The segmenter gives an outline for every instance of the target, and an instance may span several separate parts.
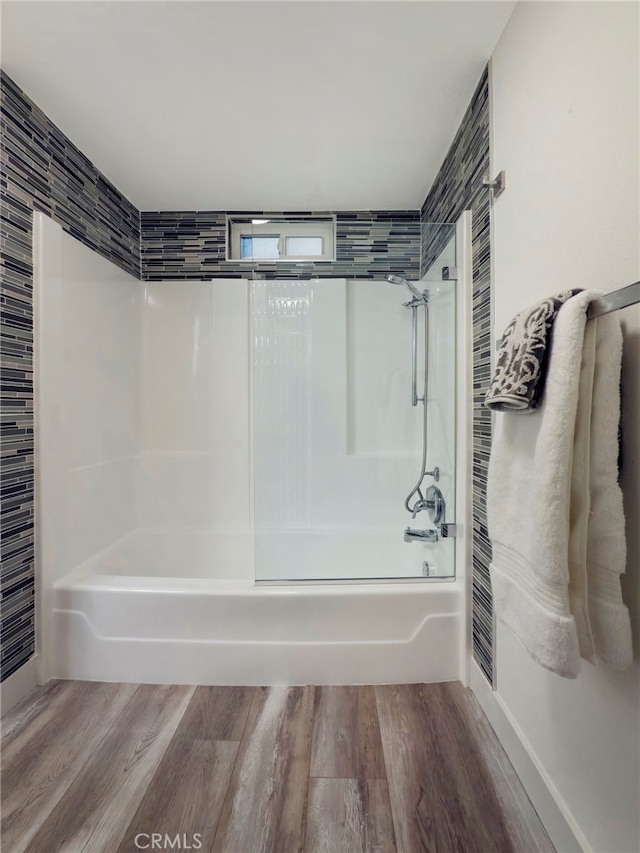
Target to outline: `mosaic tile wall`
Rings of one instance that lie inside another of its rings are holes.
[[[215,277],[246,277],[252,274],[269,279],[322,277],[379,278],[394,273],[413,278],[419,278],[420,248],[420,211],[369,211],[337,212],[336,217],[336,261],[317,263],[236,263],[225,260],[226,213],[244,217],[249,213],[258,217],[281,216],[293,218],[296,214],[272,211],[158,212],[141,212],[141,248],[142,276],[144,280],[175,279],[201,279]]]
[[[456,223],[431,223],[425,221],[421,223],[421,265],[420,267],[421,277],[425,276],[429,271],[432,264],[436,261],[451,239],[455,236],[456,228]],[[442,270],[438,270],[439,275]]]
[[[139,213],[15,84],[7,75],[0,71],[1,113],[0,247],[2,280],[0,289],[1,337],[2,468],[1,473],[2,507],[2,549],[0,573],[0,590],[2,611],[0,661],[0,680],[4,680],[32,656],[34,648],[34,510],[33,319],[32,208],[43,210],[72,235],[134,276],[139,277]]]
[[[482,185],[482,177],[489,169],[489,97],[488,74],[486,68],[455,138],[421,210],[421,222],[454,222],[467,209],[472,209],[473,289],[473,604],[472,622],[474,658],[489,681],[493,684],[493,612],[489,568],[491,560],[491,546],[487,531],[486,500],[487,475],[491,441],[491,414],[482,404],[490,379],[491,340],[490,191]],[[422,269],[427,269],[436,247],[425,239],[422,249]]]

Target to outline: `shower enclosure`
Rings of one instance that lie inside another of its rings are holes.
[[[37,482],[38,670],[43,681],[50,677],[150,683],[231,684],[345,684],[453,680],[465,665],[468,525],[455,505],[455,433],[455,385],[456,241],[453,227],[426,228],[423,237],[423,278],[410,288],[385,281],[346,279],[252,281],[239,279],[137,281],[71,237],[40,212],[34,216],[37,406]],[[460,230],[465,259],[461,305],[468,312],[469,223]],[[458,388],[470,375],[459,358]]]
[[[250,282],[255,563],[256,581],[319,581],[365,579],[451,578],[455,575],[455,408],[456,238],[454,225],[426,225],[422,242],[429,262],[421,281],[409,282],[397,275],[379,281],[336,279],[256,281]]]

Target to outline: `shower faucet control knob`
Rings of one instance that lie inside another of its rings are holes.
[[[426,509],[433,508],[435,502],[426,500],[420,500],[416,502],[413,508],[412,514],[412,518],[415,519],[418,513]]]

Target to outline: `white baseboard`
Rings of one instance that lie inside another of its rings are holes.
[[[0,685],[0,716],[4,716],[9,711],[23,698],[37,686],[37,657],[35,655],[4,681]]]
[[[558,853],[592,853],[592,850],[559,793],[546,773],[535,753],[520,731],[518,726],[497,692],[493,691],[476,663],[472,660],[470,686],[508,756],[547,832]]]

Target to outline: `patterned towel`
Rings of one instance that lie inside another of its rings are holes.
[[[548,361],[548,352],[553,325],[560,307],[569,299],[582,290],[572,289],[550,297],[520,312],[506,328],[499,348],[495,373],[485,399],[485,404],[490,410],[527,413],[536,409],[542,397]]]

